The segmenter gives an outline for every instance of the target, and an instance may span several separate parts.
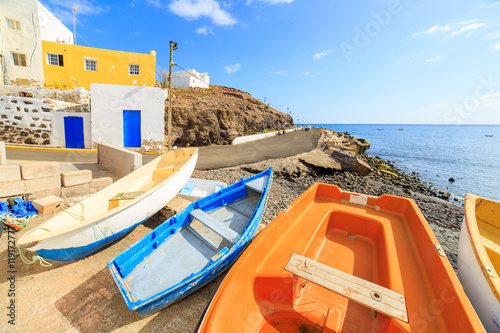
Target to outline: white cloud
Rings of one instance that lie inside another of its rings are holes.
[[[493,50],[500,50],[500,43],[498,43],[494,45],[491,47]]]
[[[414,37],[421,35],[428,34],[432,34],[442,32],[452,32],[445,38],[451,38],[467,32],[465,35],[466,38],[473,34],[474,31],[484,26],[484,23],[473,23],[478,20],[470,20],[466,21],[451,23],[444,26],[436,25],[426,30],[419,32],[413,34]]]
[[[437,32],[443,31],[447,31],[451,29],[451,25],[442,26],[436,25],[426,30],[425,30],[419,33],[414,33],[413,36],[417,36],[421,34],[431,34]]]
[[[468,37],[476,30],[486,25],[482,23],[476,23],[474,24],[470,24],[463,27],[458,30],[455,31],[450,34],[450,37],[454,37],[465,32],[469,31],[469,33],[465,35]]]
[[[280,71],[272,72],[274,71],[268,72],[271,74],[282,75],[286,75],[288,74],[286,70],[278,70]]]
[[[224,70],[229,74],[233,73],[240,70],[241,68],[241,64],[238,63],[236,64],[229,65],[224,67]]]
[[[292,0],[256,0],[258,1],[268,3],[273,5],[276,4],[291,3],[294,1]],[[254,0],[247,0],[246,3],[246,5],[250,5],[253,1]]]
[[[308,72],[305,72],[298,75],[302,76],[308,76],[312,73]]]
[[[489,33],[484,36],[487,39],[493,39],[500,38],[500,31],[494,31]]]
[[[81,15],[99,15],[108,11],[109,11],[109,6],[105,6],[103,7],[98,5],[95,0],[77,0],[73,1],[59,0],[46,0],[41,2],[58,18],[62,21],[68,23],[73,23],[73,6],[78,4],[78,8],[76,10],[76,18]]]
[[[314,54],[312,58],[315,59],[320,59],[332,52],[332,49],[329,49],[329,50]]]
[[[200,27],[195,30],[196,33],[199,34],[207,35],[210,34],[214,34],[213,30],[212,28],[205,25],[202,27]]]
[[[195,20],[204,17],[208,18],[215,24],[221,26],[230,26],[235,24],[238,21],[230,15],[226,10],[222,9],[217,1],[213,0],[175,0],[169,5],[169,9],[175,14],[189,20]]]
[[[162,7],[162,4],[160,0],[146,0],[146,2],[147,4],[155,7],[160,8]]]
[[[450,107],[451,106],[447,103],[437,103],[439,104],[435,104],[423,107],[425,109],[441,109]]]
[[[429,59],[424,60],[427,62],[433,62],[441,60],[443,58],[440,56],[436,56],[436,57]]]

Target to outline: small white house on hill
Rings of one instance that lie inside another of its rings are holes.
[[[172,72],[172,85],[175,87],[192,87],[209,88],[209,77],[207,72],[203,73],[197,73],[194,69],[190,69],[192,70]]]

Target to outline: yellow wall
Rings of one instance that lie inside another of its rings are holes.
[[[43,59],[43,68],[45,79],[45,87],[53,89],[72,89],[75,87],[83,87],[90,90],[90,83],[100,83],[125,85],[148,86],[153,87],[155,83],[155,77],[156,55],[134,53],[93,48],[69,44],[64,44],[47,41],[42,41]],[[63,66],[51,65],[47,64],[47,52],[57,54],[63,54]],[[97,59],[97,71],[85,71],[85,58]],[[140,65],[140,75],[129,75],[129,64],[136,64]]]

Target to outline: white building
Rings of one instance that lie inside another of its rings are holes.
[[[164,123],[165,101],[168,91],[158,88],[142,86],[133,86],[102,84],[91,83],[91,124],[92,139],[94,143],[100,143],[122,148],[136,148],[140,151],[158,152],[163,150],[164,143]]]
[[[194,69],[190,69],[192,70],[172,72],[172,86],[177,87],[192,87],[209,88],[209,77],[207,72],[203,73],[197,73]]]
[[[44,83],[42,45],[42,40],[65,43],[73,43],[72,33],[53,15],[41,4],[36,0],[0,0],[0,73],[1,77],[0,84],[7,84],[43,87]]]

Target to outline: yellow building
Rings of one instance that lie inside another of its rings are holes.
[[[155,83],[156,51],[152,51],[148,54],[144,54],[110,50],[86,47],[78,45],[57,43],[43,40],[42,44],[43,58],[43,70],[46,88],[55,89],[72,89],[76,87],[83,87],[89,90],[92,83],[145,86],[153,87]]]

